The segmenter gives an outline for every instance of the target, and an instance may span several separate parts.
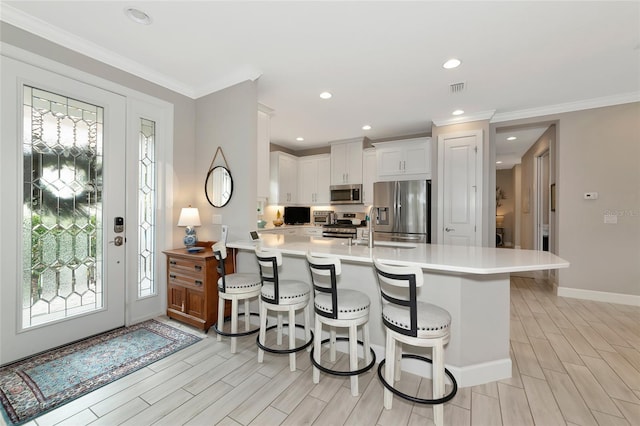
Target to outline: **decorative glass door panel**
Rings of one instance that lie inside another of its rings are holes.
[[[103,308],[102,245],[103,241],[102,220],[103,108],[32,87],[24,86],[24,137],[23,152],[24,164],[22,329],[98,309]]]
[[[0,260],[2,291],[0,295],[0,365],[121,326],[125,324],[126,252],[126,214],[126,99],[116,93],[0,55],[2,92],[0,100],[2,166],[0,173],[4,199],[0,213]],[[117,217],[125,225],[120,232],[114,223]]]

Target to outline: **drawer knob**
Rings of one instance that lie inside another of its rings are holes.
[[[178,263],[174,260],[170,260],[169,262],[171,265],[175,265]]]
[[[202,266],[200,265],[194,265],[195,270],[200,271],[202,270]]]
[[[176,275],[172,274],[171,274],[168,276],[172,279],[176,279]]]
[[[195,280],[195,285],[200,286],[204,285],[202,284],[204,283],[200,280]]]

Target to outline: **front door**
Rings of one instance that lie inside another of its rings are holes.
[[[3,198],[0,214],[1,243],[0,365],[108,330],[125,325],[125,180],[126,100],[121,96],[2,56],[2,172],[0,176]]]

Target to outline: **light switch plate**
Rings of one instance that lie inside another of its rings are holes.
[[[598,199],[598,192],[585,192],[584,195],[584,199],[589,200],[593,200]]]

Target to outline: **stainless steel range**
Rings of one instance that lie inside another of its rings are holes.
[[[357,216],[355,213],[343,213],[341,219],[337,219],[334,223],[325,224],[323,227],[323,237],[342,238],[348,238],[357,239],[357,229],[359,225],[352,223]]]
[[[342,220],[338,220],[338,222],[334,224],[328,224],[323,226],[323,237],[344,238],[349,238],[356,239],[357,235],[357,225],[353,225],[350,221]]]

